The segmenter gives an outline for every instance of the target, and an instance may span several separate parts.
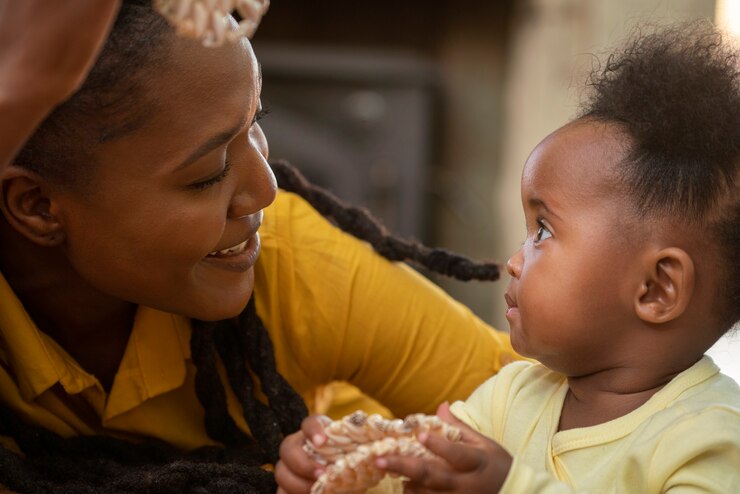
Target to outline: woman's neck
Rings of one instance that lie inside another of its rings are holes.
[[[72,356],[84,369],[97,377],[105,389],[109,390],[125,350],[133,323],[136,307],[132,304],[106,295],[91,286],[74,270],[61,248],[49,248],[38,246],[19,234],[0,218],[0,270],[32,319],[39,329],[50,336]]]

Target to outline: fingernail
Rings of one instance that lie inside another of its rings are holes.
[[[376,459],[375,463],[378,468],[383,469],[387,468],[388,464],[387,460],[384,458],[381,457]]]
[[[314,471],[314,478],[317,479],[324,473],[324,469],[320,468]]]
[[[426,442],[428,438],[428,433],[424,432],[421,432],[417,437],[418,441],[422,443],[422,444],[426,443]]]
[[[314,445],[314,446],[318,447],[322,446],[325,441],[325,436],[324,436],[320,434],[316,434],[312,437],[312,441]]]

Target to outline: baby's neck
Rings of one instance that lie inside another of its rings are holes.
[[[597,425],[622,417],[640,407],[677,375],[698,360],[694,358],[692,362],[667,367],[663,369],[631,368],[610,369],[586,376],[568,377],[569,390],[564,401],[558,431]]]

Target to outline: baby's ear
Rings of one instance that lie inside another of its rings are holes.
[[[650,323],[664,323],[677,318],[686,310],[692,297],[695,283],[695,269],[693,261],[685,250],[675,247],[670,247],[648,253],[643,258],[644,266],[642,282],[635,296],[634,305],[636,313],[643,321]]]
[[[46,182],[33,172],[17,166],[8,166],[2,173],[0,180],[2,190],[0,207],[7,221],[18,232],[36,244],[44,246],[56,246],[62,243],[64,239],[64,229],[55,212],[48,194]]]

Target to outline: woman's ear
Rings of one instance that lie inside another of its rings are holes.
[[[685,250],[675,247],[670,247],[645,255],[645,266],[642,283],[635,298],[634,305],[638,317],[647,323],[662,323],[670,321],[680,316],[687,308],[693,295],[695,280],[695,269],[693,261]]]
[[[48,187],[46,182],[33,172],[20,167],[11,165],[4,170],[0,179],[2,193],[0,207],[8,223],[21,234],[36,244],[51,247],[60,245],[64,240],[64,231],[63,226],[54,210],[53,203],[48,193]]]

